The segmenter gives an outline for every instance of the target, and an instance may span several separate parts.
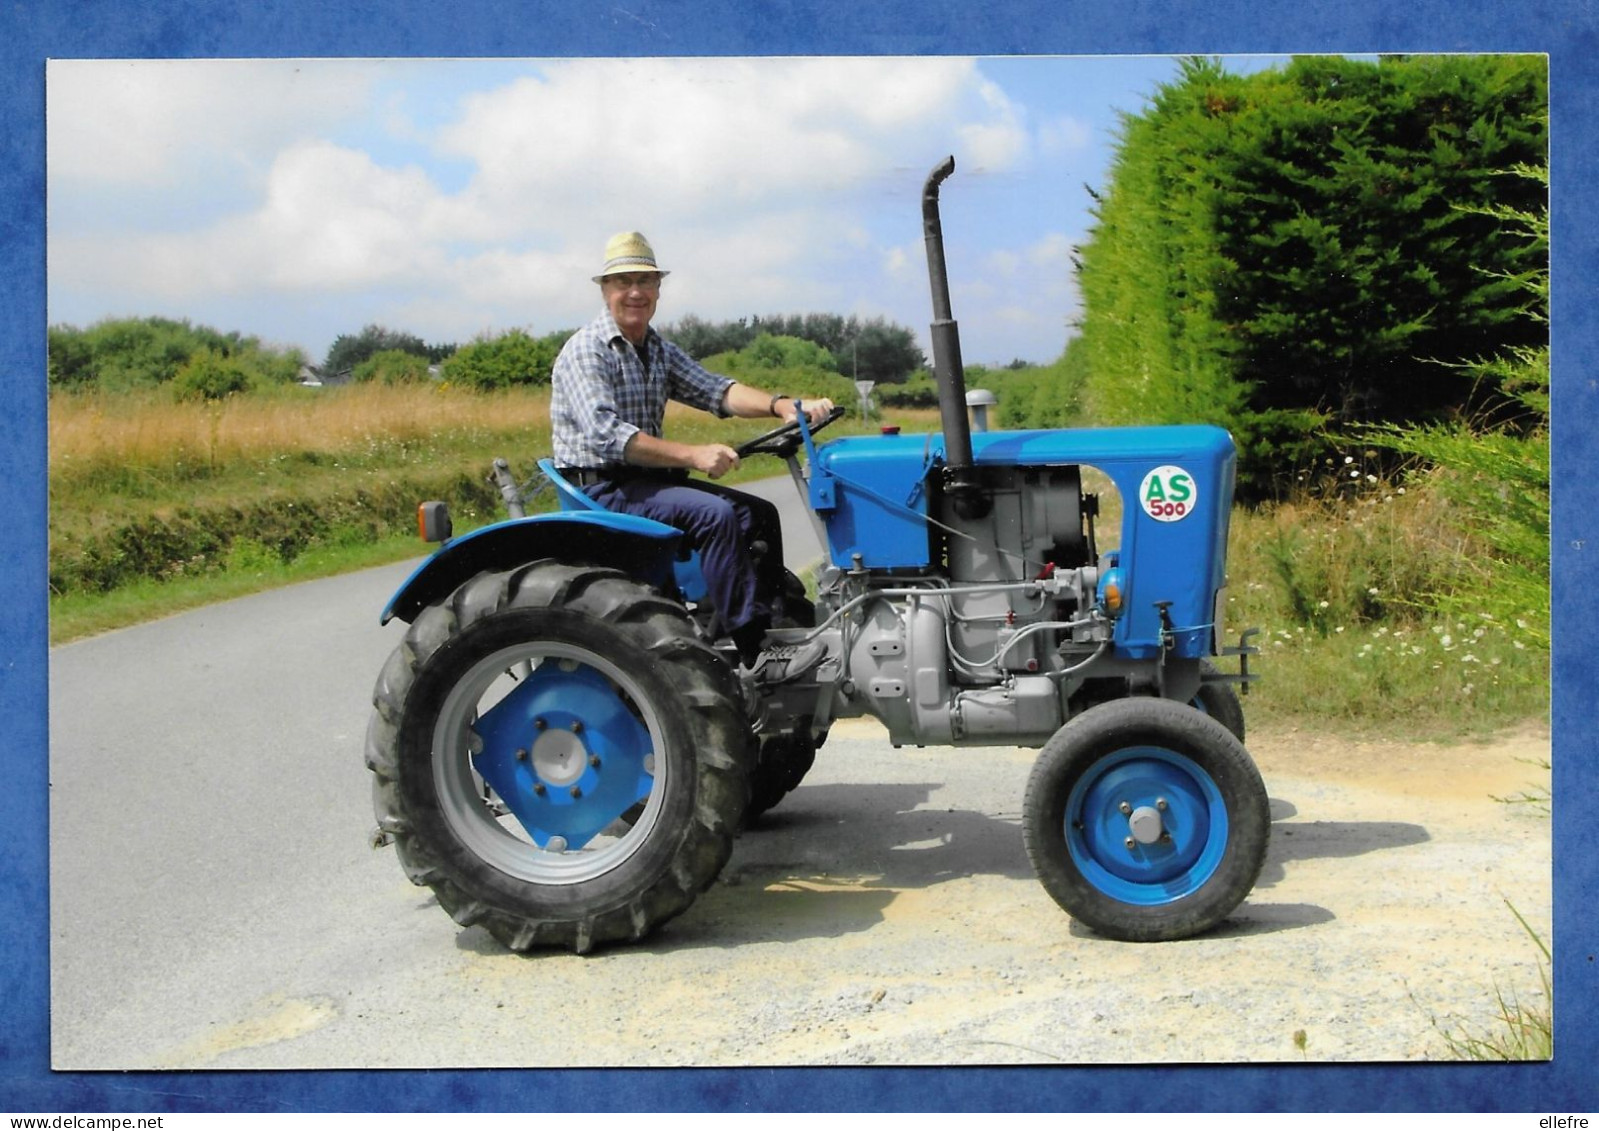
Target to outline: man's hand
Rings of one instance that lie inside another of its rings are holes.
[[[803,403],[808,425],[813,427],[820,423],[832,412],[834,405],[830,399],[821,398],[816,400],[804,399]],[[793,423],[797,416],[794,401],[784,400],[779,402],[777,410],[780,419],[787,423]]]
[[[715,480],[727,472],[739,466],[740,460],[733,448],[723,444],[694,445],[690,450],[691,467]]]

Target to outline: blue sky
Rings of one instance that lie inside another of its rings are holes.
[[[1085,184],[1103,185],[1120,112],[1135,112],[1178,68],[1172,56],[487,60],[52,61],[48,67],[49,322],[85,326],[106,317],[163,315],[254,335],[320,360],[335,337],[373,322],[445,343],[522,327],[537,333],[580,325],[600,309],[592,276],[607,237],[620,229],[643,229],[671,274],[657,321],[819,311],[886,317],[925,335],[931,315],[919,206],[924,177],[948,153],[958,169],[941,193],[953,303],[967,362],[1051,361],[1062,352],[1078,302],[1069,257],[1090,224]],[[1255,69],[1281,59],[1229,58],[1233,70]]]

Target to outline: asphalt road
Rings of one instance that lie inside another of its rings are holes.
[[[404,627],[378,627],[378,611],[413,566],[405,564],[274,591],[58,648],[51,652],[52,1062],[59,1069],[1066,1062],[1412,1058],[1443,1052],[1433,1019],[1491,1022],[1495,988],[1536,989],[1535,954],[1503,906],[1506,893],[1538,924],[1548,919],[1548,825],[1488,800],[1521,784],[1524,757],[1548,736],[1509,750],[1354,750],[1290,735],[1255,747],[1273,797],[1274,844],[1259,886],[1226,930],[1160,947],[1122,947],[1077,930],[1033,880],[1020,839],[1020,800],[1033,752],[1015,749],[893,750],[872,723],[840,723],[805,783],[739,843],[721,881],[645,944],[590,956],[507,954],[479,929],[460,929],[400,871],[393,850],[367,846],[373,821],[361,748],[373,680]],[[791,562],[815,553],[795,526],[788,540]]]
[[[379,626],[379,613],[416,561],[256,595],[53,649],[50,656],[51,796],[52,1048],[56,1068],[144,1067],[195,1060],[181,1050],[199,1034],[249,1016],[261,1001],[362,998],[371,1011],[406,1013],[415,997],[434,997],[429,962],[453,956],[457,931],[440,911],[414,912],[431,897],[405,883],[391,850],[373,852],[365,841],[373,823],[362,745],[374,678],[406,626]],[[787,560],[796,565],[816,560],[820,547],[787,477],[743,486],[780,504]],[[331,1054],[338,1063],[367,1063],[372,1053],[356,1045]],[[446,1031],[463,1020],[448,1002],[439,1002]]]

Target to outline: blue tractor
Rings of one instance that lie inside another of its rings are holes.
[[[1243,742],[1250,632],[1224,642],[1225,560],[1236,456],[1229,434],[1210,426],[972,432],[956,326],[950,315],[937,196],[953,158],[929,176],[922,201],[935,315],[932,331],[942,433],[848,437],[819,445],[803,419],[746,443],[738,454],[780,456],[806,499],[825,552],[811,601],[791,577],[782,619],[751,668],[708,632],[696,562],[673,527],[600,509],[544,462],[562,509],[524,518],[503,461],[496,465],[514,517],[451,540],[441,504],[423,504],[424,537],[444,543],[402,586],[382,615],[411,625],[378,678],[366,745],[380,843],[394,843],[405,871],[461,925],[480,924],[509,949],[593,947],[639,939],[684,910],[719,875],[739,832],[801,782],[835,719],[874,716],[896,745],[1041,746],[1024,794],[1024,845],[1043,887],[1072,917],[1104,936],[1136,942],[1185,938],[1223,922],[1255,885],[1270,835],[1267,793]],[[1119,535],[1100,548],[1095,523],[1107,484],[1120,500]],[[1212,661],[1237,656],[1239,672],[1222,673]]]

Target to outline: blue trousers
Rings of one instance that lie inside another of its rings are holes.
[[[780,591],[783,569],[780,525],[776,507],[764,499],[707,481],[639,475],[598,482],[586,488],[586,493],[606,509],[639,515],[682,529],[690,545],[699,551],[710,602],[716,610],[722,633],[731,633],[753,622],[769,622],[772,597]],[[757,565],[748,548],[756,539],[765,542],[768,550]]]

